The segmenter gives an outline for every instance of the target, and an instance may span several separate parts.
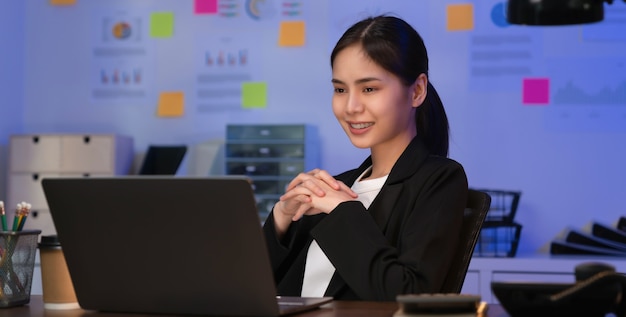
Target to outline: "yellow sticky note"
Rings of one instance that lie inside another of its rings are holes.
[[[75,5],[77,0],[50,0],[50,3],[51,5],[60,6]]]
[[[474,27],[474,5],[471,3],[467,3],[463,4],[452,4],[447,6],[447,31],[457,31],[472,30]]]
[[[257,108],[265,108],[267,104],[267,84],[264,82],[244,82],[242,85],[242,106],[244,109]]]
[[[174,17],[173,13],[169,12],[159,12],[151,14],[150,23],[150,34],[152,37],[165,38],[171,37],[173,34],[174,21]]]
[[[304,46],[305,42],[305,21],[284,21],[280,23],[279,36],[279,46]]]
[[[164,92],[160,94],[158,103],[157,116],[162,117],[181,117],[184,113],[184,92]]]

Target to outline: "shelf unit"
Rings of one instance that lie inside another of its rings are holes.
[[[286,186],[297,174],[310,170],[319,166],[317,131],[313,126],[303,124],[281,125],[239,125],[234,124],[226,126],[225,162],[225,170],[228,175],[247,175],[252,181],[259,214],[262,221],[266,218],[275,203],[284,192]]]
[[[10,136],[9,147],[9,164],[7,186],[7,214],[12,220],[14,206],[23,201],[30,203],[32,208],[24,229],[37,229],[42,230],[42,235],[51,235],[56,233],[41,184],[42,179],[50,177],[85,177],[122,175],[130,173],[134,156],[133,151],[133,140],[129,137],[110,134],[22,134]]]

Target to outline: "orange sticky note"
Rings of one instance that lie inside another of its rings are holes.
[[[471,3],[464,4],[452,4],[447,6],[447,31],[457,31],[472,30],[474,27],[474,5]]]
[[[50,3],[51,5],[60,6],[75,5],[77,0],[50,0]]]
[[[158,103],[157,116],[162,117],[181,117],[184,113],[184,92],[164,92],[160,94]]]
[[[279,34],[279,46],[304,46],[305,42],[305,21],[282,21],[280,25]]]

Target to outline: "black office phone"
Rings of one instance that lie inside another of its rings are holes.
[[[502,306],[512,317],[523,316],[551,317],[568,316],[604,317],[607,313],[612,313],[619,317],[626,317],[626,276],[621,273],[617,273],[613,267],[607,264],[595,262],[586,262],[576,266],[575,272],[576,278],[576,283],[546,283],[524,282],[512,282],[492,281],[491,287],[494,294]]]

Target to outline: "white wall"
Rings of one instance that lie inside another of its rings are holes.
[[[626,27],[620,18],[625,10],[623,3],[616,3],[610,8],[615,19],[599,25],[540,28],[497,25],[499,0],[480,1],[438,0],[425,1],[399,0],[388,1],[334,0],[304,1],[300,17],[307,25],[306,46],[286,48],[276,46],[278,25],[285,18],[280,15],[254,22],[241,10],[239,17],[231,20],[193,14],[193,0],[142,1],[138,0],[79,1],[72,7],[50,7],[46,1],[26,0],[23,17],[26,23],[23,39],[5,28],[0,28],[0,43],[24,43],[24,95],[3,75],[1,91],[24,108],[11,110],[13,114],[24,112],[22,123],[24,132],[114,132],[134,136],[136,151],[143,151],[150,143],[196,143],[223,138],[226,123],[308,123],[318,126],[322,147],[321,167],[335,173],[356,166],[368,154],[352,147],[333,117],[330,108],[331,85],[328,52],[342,31],[363,14],[396,13],[414,25],[425,39],[431,57],[431,76],[446,105],[452,129],[451,156],[465,166],[471,187],[518,190],[523,192],[516,220],[524,225],[519,255],[535,253],[566,226],[581,227],[593,219],[609,224],[625,213],[626,171],[622,162],[626,161],[626,93],[618,94],[619,85],[626,83],[622,51],[626,51],[626,38],[609,27]],[[200,50],[222,44],[223,37],[248,47],[252,57],[260,60],[252,77],[268,83],[268,104],[266,109],[226,109],[200,110],[196,86]],[[129,61],[144,67],[146,97],[136,101],[102,102],[91,97],[98,61],[94,54],[105,14],[130,17],[142,23],[140,45],[147,53],[141,59]],[[560,102],[555,98],[570,81],[590,96],[608,88],[615,96],[615,104]],[[185,115],[177,118],[163,118],[155,116],[158,93],[172,90],[185,92]],[[531,105],[522,103],[522,78],[550,78],[551,101],[545,104]],[[466,31],[446,31],[446,15],[448,4],[473,3],[474,28]],[[149,37],[148,30],[150,13],[170,10],[175,16],[174,36],[166,39]],[[19,25],[20,14],[8,14],[8,19]],[[22,12],[18,4],[10,4],[10,12]],[[485,75],[484,70],[505,71],[499,75]],[[17,65],[10,64],[16,77],[22,74]],[[2,18],[3,25],[13,25]]]
[[[24,35],[24,2],[16,0],[9,0],[5,1],[0,1],[0,200],[5,200],[6,188],[6,179],[5,174],[7,162],[6,155],[8,140],[8,136],[13,133],[19,133],[23,124],[23,65],[24,61],[23,57]]]

